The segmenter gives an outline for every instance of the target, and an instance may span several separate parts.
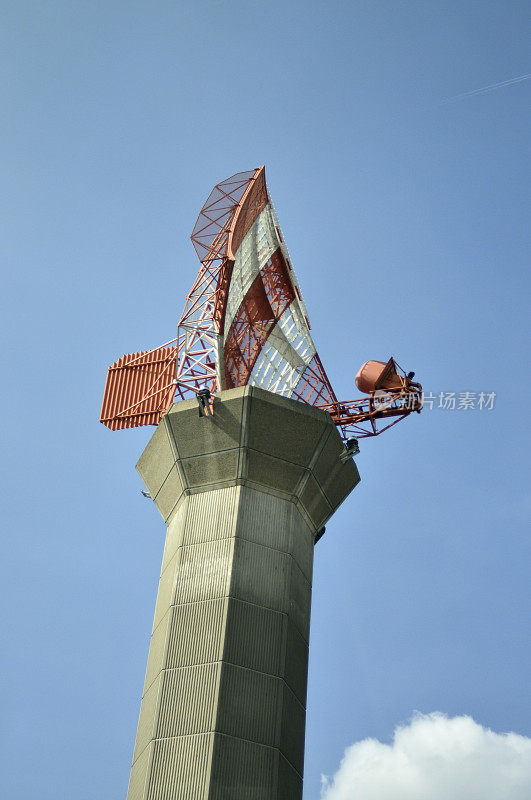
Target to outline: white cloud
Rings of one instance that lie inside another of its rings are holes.
[[[331,781],[323,776],[321,800],[531,800],[531,739],[515,733],[497,733],[483,727],[468,716],[449,717],[436,711],[428,715],[416,714],[407,725],[396,727],[392,744],[384,744],[375,739],[365,739],[348,747],[337,772]]]

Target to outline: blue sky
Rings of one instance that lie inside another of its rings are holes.
[[[432,392],[496,392],[494,410],[427,410],[374,440],[364,440],[358,462],[363,481],[334,517],[316,548],[307,725],[305,800],[319,800],[321,774],[334,775],[346,746],[371,736],[386,743],[414,711],[471,716],[481,726],[531,736],[528,684],[528,546],[523,534],[531,505],[527,477],[529,245],[529,80],[466,96],[462,94],[530,73],[528,3],[515,1],[233,2],[19,2],[2,4],[1,84],[4,124],[0,133],[4,184],[2,235],[4,351],[3,478],[5,528],[0,559],[5,605],[2,776],[10,800],[92,800],[125,796],[165,531],[156,511],[142,496],[134,465],[152,429],[112,433],[97,423],[107,365],[123,354],[170,340],[198,266],[189,236],[200,207],[215,182],[265,162],[268,182],[307,303],[317,347],[339,397],[355,397],[354,375],[365,359],[394,357]]]

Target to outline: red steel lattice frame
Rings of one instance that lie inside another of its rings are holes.
[[[213,394],[224,388],[224,375],[222,369],[222,344],[220,340],[223,334],[227,299],[234,262],[231,241],[240,242],[256,217],[265,206],[268,200],[264,166],[250,172],[240,173],[217,185],[210,195],[201,211],[191,236],[196,251],[201,260],[201,266],[195,282],[186,300],[185,307],[178,326],[178,359],[176,377],[176,397],[181,400],[206,386]]]
[[[158,423],[173,401],[191,397],[207,387],[213,396],[224,388],[247,385],[256,362],[273,329],[296,296],[301,300],[300,290],[290,277],[291,265],[282,251],[284,245],[280,229],[275,227],[282,246],[272,254],[245,294],[225,336],[225,321],[230,285],[237,249],[258,216],[270,201],[265,180],[264,166],[254,170],[237,174],[215,186],[203,207],[192,232],[191,239],[201,262],[199,272],[186,301],[178,326],[178,337],[163,347],[122,357],[110,367],[100,420],[113,429]],[[401,388],[388,396],[384,405],[372,396],[346,402],[338,401],[317,352],[302,370],[290,397],[320,407],[329,412],[345,438],[377,435],[422,406],[421,388],[401,373]]]
[[[113,430],[139,426],[157,424],[172,402],[175,389],[174,379],[176,356],[176,346],[162,346],[153,350],[124,355],[109,367],[100,416],[100,421]]]

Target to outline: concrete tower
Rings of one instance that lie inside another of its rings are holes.
[[[221,392],[215,399],[213,416],[199,417],[197,400],[175,403],[162,419],[136,466],[167,526],[167,531],[127,800],[301,800],[302,787],[309,625],[314,539],[327,520],[360,480],[353,459],[339,457],[346,451],[329,413],[256,387],[248,386]]]

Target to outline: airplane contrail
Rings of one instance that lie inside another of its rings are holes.
[[[531,78],[531,72],[514,78],[499,82],[467,92],[461,93],[446,99],[440,103],[443,104],[468,97],[483,94],[501,88],[522,82]]]

